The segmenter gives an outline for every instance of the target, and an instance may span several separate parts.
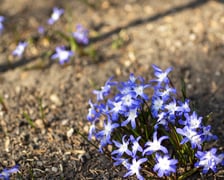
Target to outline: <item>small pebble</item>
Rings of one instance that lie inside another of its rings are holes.
[[[45,127],[42,119],[37,119],[36,121],[35,119],[35,124],[38,128],[43,129]]]
[[[50,97],[50,100],[55,104],[59,106],[63,105],[62,104],[62,103],[60,99],[56,94],[52,94]]]
[[[56,173],[57,171],[58,173],[58,168],[54,167],[52,167],[52,171]]]
[[[37,166],[42,166],[44,164],[40,161],[37,161]]]
[[[67,136],[68,138],[71,137],[74,131],[74,129],[72,128],[67,131]]]

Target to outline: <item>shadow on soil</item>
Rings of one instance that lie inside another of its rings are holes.
[[[174,7],[164,12],[142,19],[137,19],[131,22],[130,22],[125,26],[118,27],[115,29],[111,31],[94,38],[90,38],[90,43],[94,43],[94,42],[106,39],[110,37],[114,34],[115,34],[119,33],[122,29],[126,29],[144,24],[149,22],[153,22],[158,20],[166,16],[176,14],[188,9],[196,8],[205,4],[210,0],[195,0],[197,1],[190,2],[184,5]],[[9,65],[8,63],[2,64],[0,66],[0,73],[7,71],[11,69],[15,69],[16,68],[30,63],[31,62],[35,61],[43,56],[41,55],[37,56],[35,56],[28,59],[22,59],[16,62]],[[61,4],[57,1],[55,1],[55,2]]]
[[[137,26],[147,23],[156,21],[164,17],[169,15],[173,15],[177,13],[179,13],[185,10],[190,9],[196,8],[205,4],[210,0],[197,0],[192,2],[191,2],[184,5],[178,6],[161,13],[159,13],[155,15],[142,19],[137,19],[131,22],[130,22],[125,26],[118,27],[115,29],[111,31],[101,35],[99,37],[93,38],[92,38],[90,42],[93,43],[96,41],[97,41],[108,38],[114,34],[115,34],[119,33],[122,29],[126,29]]]

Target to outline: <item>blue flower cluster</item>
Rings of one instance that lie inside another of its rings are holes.
[[[178,168],[192,167],[197,170],[202,170],[204,174],[211,170],[216,173],[218,165],[224,165],[224,153],[217,154],[217,148],[213,148],[209,150],[204,150],[205,143],[210,141],[217,140],[217,137],[211,133],[211,125],[203,125],[203,118],[197,115],[197,113],[191,109],[189,99],[180,100],[174,87],[173,87],[168,75],[173,69],[169,68],[164,71],[154,64],[153,66],[155,78],[148,83],[141,77],[135,77],[132,73],[127,81],[123,82],[115,82],[111,77],[100,90],[94,90],[93,92],[96,96],[96,102],[89,101],[90,108],[86,119],[91,123],[88,136],[89,140],[96,139],[99,143],[99,151],[103,153],[108,145],[112,146],[110,153],[115,166],[122,165],[128,170],[124,177],[130,176],[135,174],[138,179],[144,179],[148,173],[143,173],[148,171],[153,175],[158,177],[171,176],[180,176],[183,174],[177,173]],[[145,92],[153,92],[150,98]]]

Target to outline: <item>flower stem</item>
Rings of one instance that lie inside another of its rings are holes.
[[[195,169],[192,169],[189,171],[178,177],[178,180],[183,180],[192,175],[199,169],[197,168],[193,168]]]

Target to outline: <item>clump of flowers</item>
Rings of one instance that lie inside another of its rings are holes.
[[[216,172],[218,167],[224,165],[224,153],[218,153],[216,148],[206,149],[205,144],[211,141],[217,140],[217,136],[211,134],[211,125],[205,125],[202,118],[191,107],[190,100],[185,97],[179,97],[176,90],[173,86],[168,75],[173,69],[169,68],[164,71],[154,64],[153,66],[155,78],[148,83],[141,77],[135,77],[132,73],[127,81],[123,82],[114,82],[111,77],[100,90],[94,90],[93,92],[96,96],[96,102],[89,101],[90,108],[86,119],[91,123],[88,136],[89,140],[96,139],[99,143],[99,150],[101,153],[108,151],[114,162],[114,166],[122,165],[126,168],[127,172],[124,177],[136,175],[138,179],[143,179],[149,177],[170,177],[174,179],[183,179],[198,171],[202,171],[205,175],[209,171]],[[112,150],[109,150],[108,145],[112,146]],[[150,97],[146,91],[151,93]]]
[[[52,12],[46,22],[48,26],[44,26],[40,25],[37,30],[39,37],[33,36],[28,39],[29,40],[24,41],[20,41],[16,47],[12,52],[11,54],[15,57],[19,57],[20,58],[23,56],[24,52],[28,45],[28,42],[32,44],[38,41],[47,44],[52,40],[50,39],[55,39],[59,38],[65,40],[66,44],[56,47],[54,51],[53,52],[49,49],[47,50],[43,53],[44,57],[50,58],[52,60],[58,59],[59,64],[63,65],[64,64],[70,61],[71,57],[78,55],[85,56],[89,56],[95,59],[96,55],[95,47],[91,46],[88,47],[90,41],[89,38],[89,30],[84,27],[83,25],[79,24],[78,23],[75,27],[75,31],[72,31],[68,28],[69,32],[65,32],[60,30],[56,30],[52,27],[56,22],[60,20],[61,16],[65,13],[65,10],[62,8],[56,7],[53,7]],[[5,17],[0,15],[0,36],[4,29],[4,24],[3,24],[6,18]]]

